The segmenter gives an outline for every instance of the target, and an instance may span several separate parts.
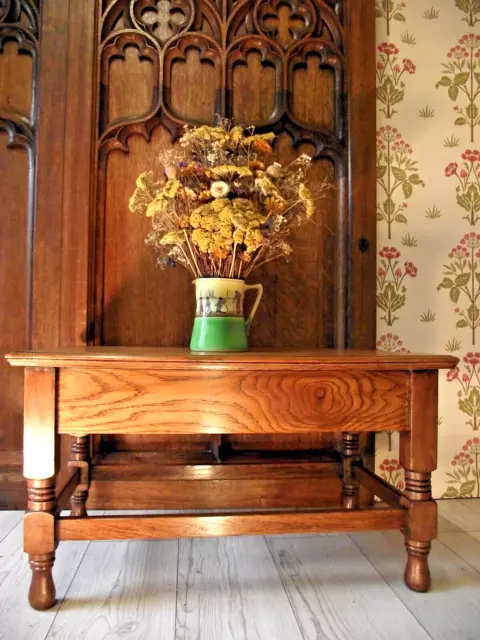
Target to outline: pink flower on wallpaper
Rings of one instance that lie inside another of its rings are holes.
[[[411,158],[413,151],[412,147],[402,136],[397,128],[388,125],[380,127],[377,133],[377,183],[385,195],[385,199],[380,196],[377,203],[377,222],[383,222],[387,224],[388,237],[390,240],[392,233],[392,227],[393,223],[407,224],[407,219],[405,213],[407,202],[398,202],[397,197],[401,194],[405,200],[411,197],[416,186],[426,186],[419,176],[417,162]]]
[[[448,97],[455,103],[454,110],[456,114],[455,125],[468,127],[470,135],[470,142],[474,141],[476,127],[480,125],[480,111],[477,104],[480,91],[480,36],[470,33],[461,37],[456,45],[450,48],[447,54],[447,62],[443,64],[443,74],[436,87],[443,87],[447,89]],[[466,0],[457,0],[457,4],[461,2]],[[463,103],[462,108],[458,103]]]
[[[451,249],[448,255],[449,259],[448,264],[444,264],[443,281],[437,286],[437,290],[445,289],[449,291],[449,297],[455,305],[455,313],[459,318],[456,323],[456,329],[470,328],[471,342],[475,346],[476,332],[480,324],[480,311],[478,304],[480,297],[480,250],[480,235],[473,231],[464,235],[458,244]],[[457,303],[461,300],[465,303],[463,307]]]
[[[416,71],[416,65],[409,59],[404,59],[403,61],[404,69],[406,72],[413,75]]]
[[[452,470],[446,473],[448,478],[447,483],[448,487],[441,498],[480,497],[480,438],[474,437],[465,442],[460,452],[453,456],[451,463]]]
[[[403,491],[404,486],[403,475],[403,470],[398,460],[394,458],[389,460],[388,458],[383,460],[383,462],[379,464],[380,475],[385,481]]]
[[[405,262],[405,270],[406,274],[412,277],[416,277],[418,272],[418,270],[416,266],[411,262]]]
[[[407,276],[413,278],[417,276],[418,270],[413,262],[406,261],[402,269],[400,262],[401,253],[398,249],[392,246],[385,246],[379,252],[380,261],[377,270],[377,307],[386,313],[380,319],[386,322],[387,326],[392,326],[399,317],[394,314],[406,304],[406,289],[404,282]]]
[[[451,162],[453,163],[448,164],[446,168],[445,169],[445,174],[448,178],[456,174],[458,170],[458,164],[455,162]]]
[[[380,111],[384,114],[387,119],[392,118],[397,112],[393,107],[403,101],[405,96],[405,89],[404,74],[413,75],[416,73],[416,66],[413,61],[407,58],[403,58],[402,64],[398,55],[400,50],[394,43],[383,41],[377,48],[379,55],[379,59],[377,65],[377,86],[376,90],[377,100],[384,106]]]
[[[382,351],[389,352],[398,352],[407,353],[410,351],[404,347],[403,342],[397,334],[388,333],[383,335],[377,340],[376,345],[377,349]]]

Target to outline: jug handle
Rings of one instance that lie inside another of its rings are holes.
[[[261,300],[263,293],[263,286],[260,284],[256,284],[252,285],[245,285],[245,292],[252,289],[257,289],[257,294],[256,299],[253,306],[248,318],[245,323],[247,334],[249,333],[250,327]]]

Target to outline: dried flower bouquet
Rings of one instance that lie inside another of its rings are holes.
[[[208,277],[247,278],[254,268],[278,258],[288,257],[292,251],[289,239],[292,231],[311,219],[318,201],[330,186],[326,181],[317,186],[314,193],[308,183],[308,173],[311,163],[310,156],[303,154],[286,167],[268,160],[272,153],[273,133],[256,134],[253,127],[246,129],[224,120],[218,127],[204,126],[186,129],[178,148],[162,152],[159,157],[163,170],[161,176],[150,170],[139,175],[129,206],[131,211],[144,214],[152,220],[152,229],[146,239],[158,252],[160,265],[174,267],[178,262],[188,268],[195,277]]]

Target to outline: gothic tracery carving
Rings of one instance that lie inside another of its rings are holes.
[[[252,52],[259,54],[262,66],[274,69],[275,78],[273,92],[274,108],[262,122],[256,123],[259,129],[289,132],[293,145],[307,140],[315,145],[316,154],[341,159],[344,142],[343,85],[344,79],[342,3],[334,0],[115,0],[104,3],[101,18],[100,45],[103,100],[108,101],[108,78],[111,55],[122,57],[126,45],[136,46],[140,58],[149,58],[154,66],[156,105],[148,114],[126,117],[110,123],[103,119],[100,125],[100,145],[103,153],[114,148],[128,150],[127,141],[133,132],[147,135],[153,123],[164,123],[175,137],[185,124],[196,124],[172,106],[171,86],[176,62],[185,61],[193,48],[199,52],[201,64],[213,65],[216,82],[201,90],[214,92],[215,113],[211,116],[233,117],[234,91],[233,73],[237,65],[246,65]],[[318,63],[315,71],[319,76],[326,68],[334,74],[334,95],[325,98],[334,102],[334,122],[332,128],[323,130],[314,124],[300,121],[292,107],[294,99],[293,81],[298,69],[305,67],[308,56],[315,56]],[[107,110],[103,103],[100,110],[103,115]]]

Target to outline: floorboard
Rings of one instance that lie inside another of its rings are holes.
[[[446,500],[439,502],[439,540],[435,542],[430,562],[434,589],[428,594],[414,594],[403,585],[405,555],[402,537],[394,532],[283,536],[161,541],[103,542],[71,542],[59,544],[54,570],[59,604],[48,612],[34,612],[26,602],[31,573],[22,546],[22,512],[0,512],[0,640],[241,640],[465,640],[480,639],[480,500]]]
[[[480,573],[480,540],[475,538],[475,532],[466,533],[460,532],[462,533],[443,533],[439,535],[439,540],[461,558]],[[480,539],[480,532],[478,536]]]
[[[438,502],[438,513],[452,523],[458,526],[462,531],[480,531],[480,513],[475,512],[471,507],[467,507],[459,501],[450,499],[452,500],[443,500]]]
[[[479,514],[480,514],[480,499],[459,499],[461,500],[456,501],[470,509],[471,509],[475,512]]]
[[[27,556],[23,553],[23,528],[19,523],[6,537],[0,544],[0,640],[45,640],[61,604],[48,611],[42,612],[35,611],[28,606],[27,597],[31,573],[28,564]],[[61,603],[89,544],[88,542],[76,542],[65,544],[60,544],[57,550],[55,564],[53,573],[56,586],[57,600]]]
[[[175,640],[301,640],[302,636],[264,537],[233,537],[223,538],[181,540],[179,550],[177,617],[177,627]]]
[[[0,511],[0,543],[22,520],[23,516],[23,512],[17,511]]]
[[[403,582],[403,572],[405,564],[405,555],[403,537],[399,532],[366,532],[351,535],[351,537],[384,579],[434,640],[478,640],[480,625],[480,610],[478,606],[480,591],[480,574],[452,551],[439,541],[434,541],[429,563],[432,576],[432,590],[426,594],[421,594],[410,591]]]
[[[174,640],[175,626],[176,582],[178,540],[160,541],[92,542],[68,591],[66,600],[61,607],[47,638],[51,640],[151,640],[155,639]]]
[[[290,538],[268,538],[269,544],[305,639],[353,640],[428,640],[429,636],[349,537],[343,533],[317,536]]]

